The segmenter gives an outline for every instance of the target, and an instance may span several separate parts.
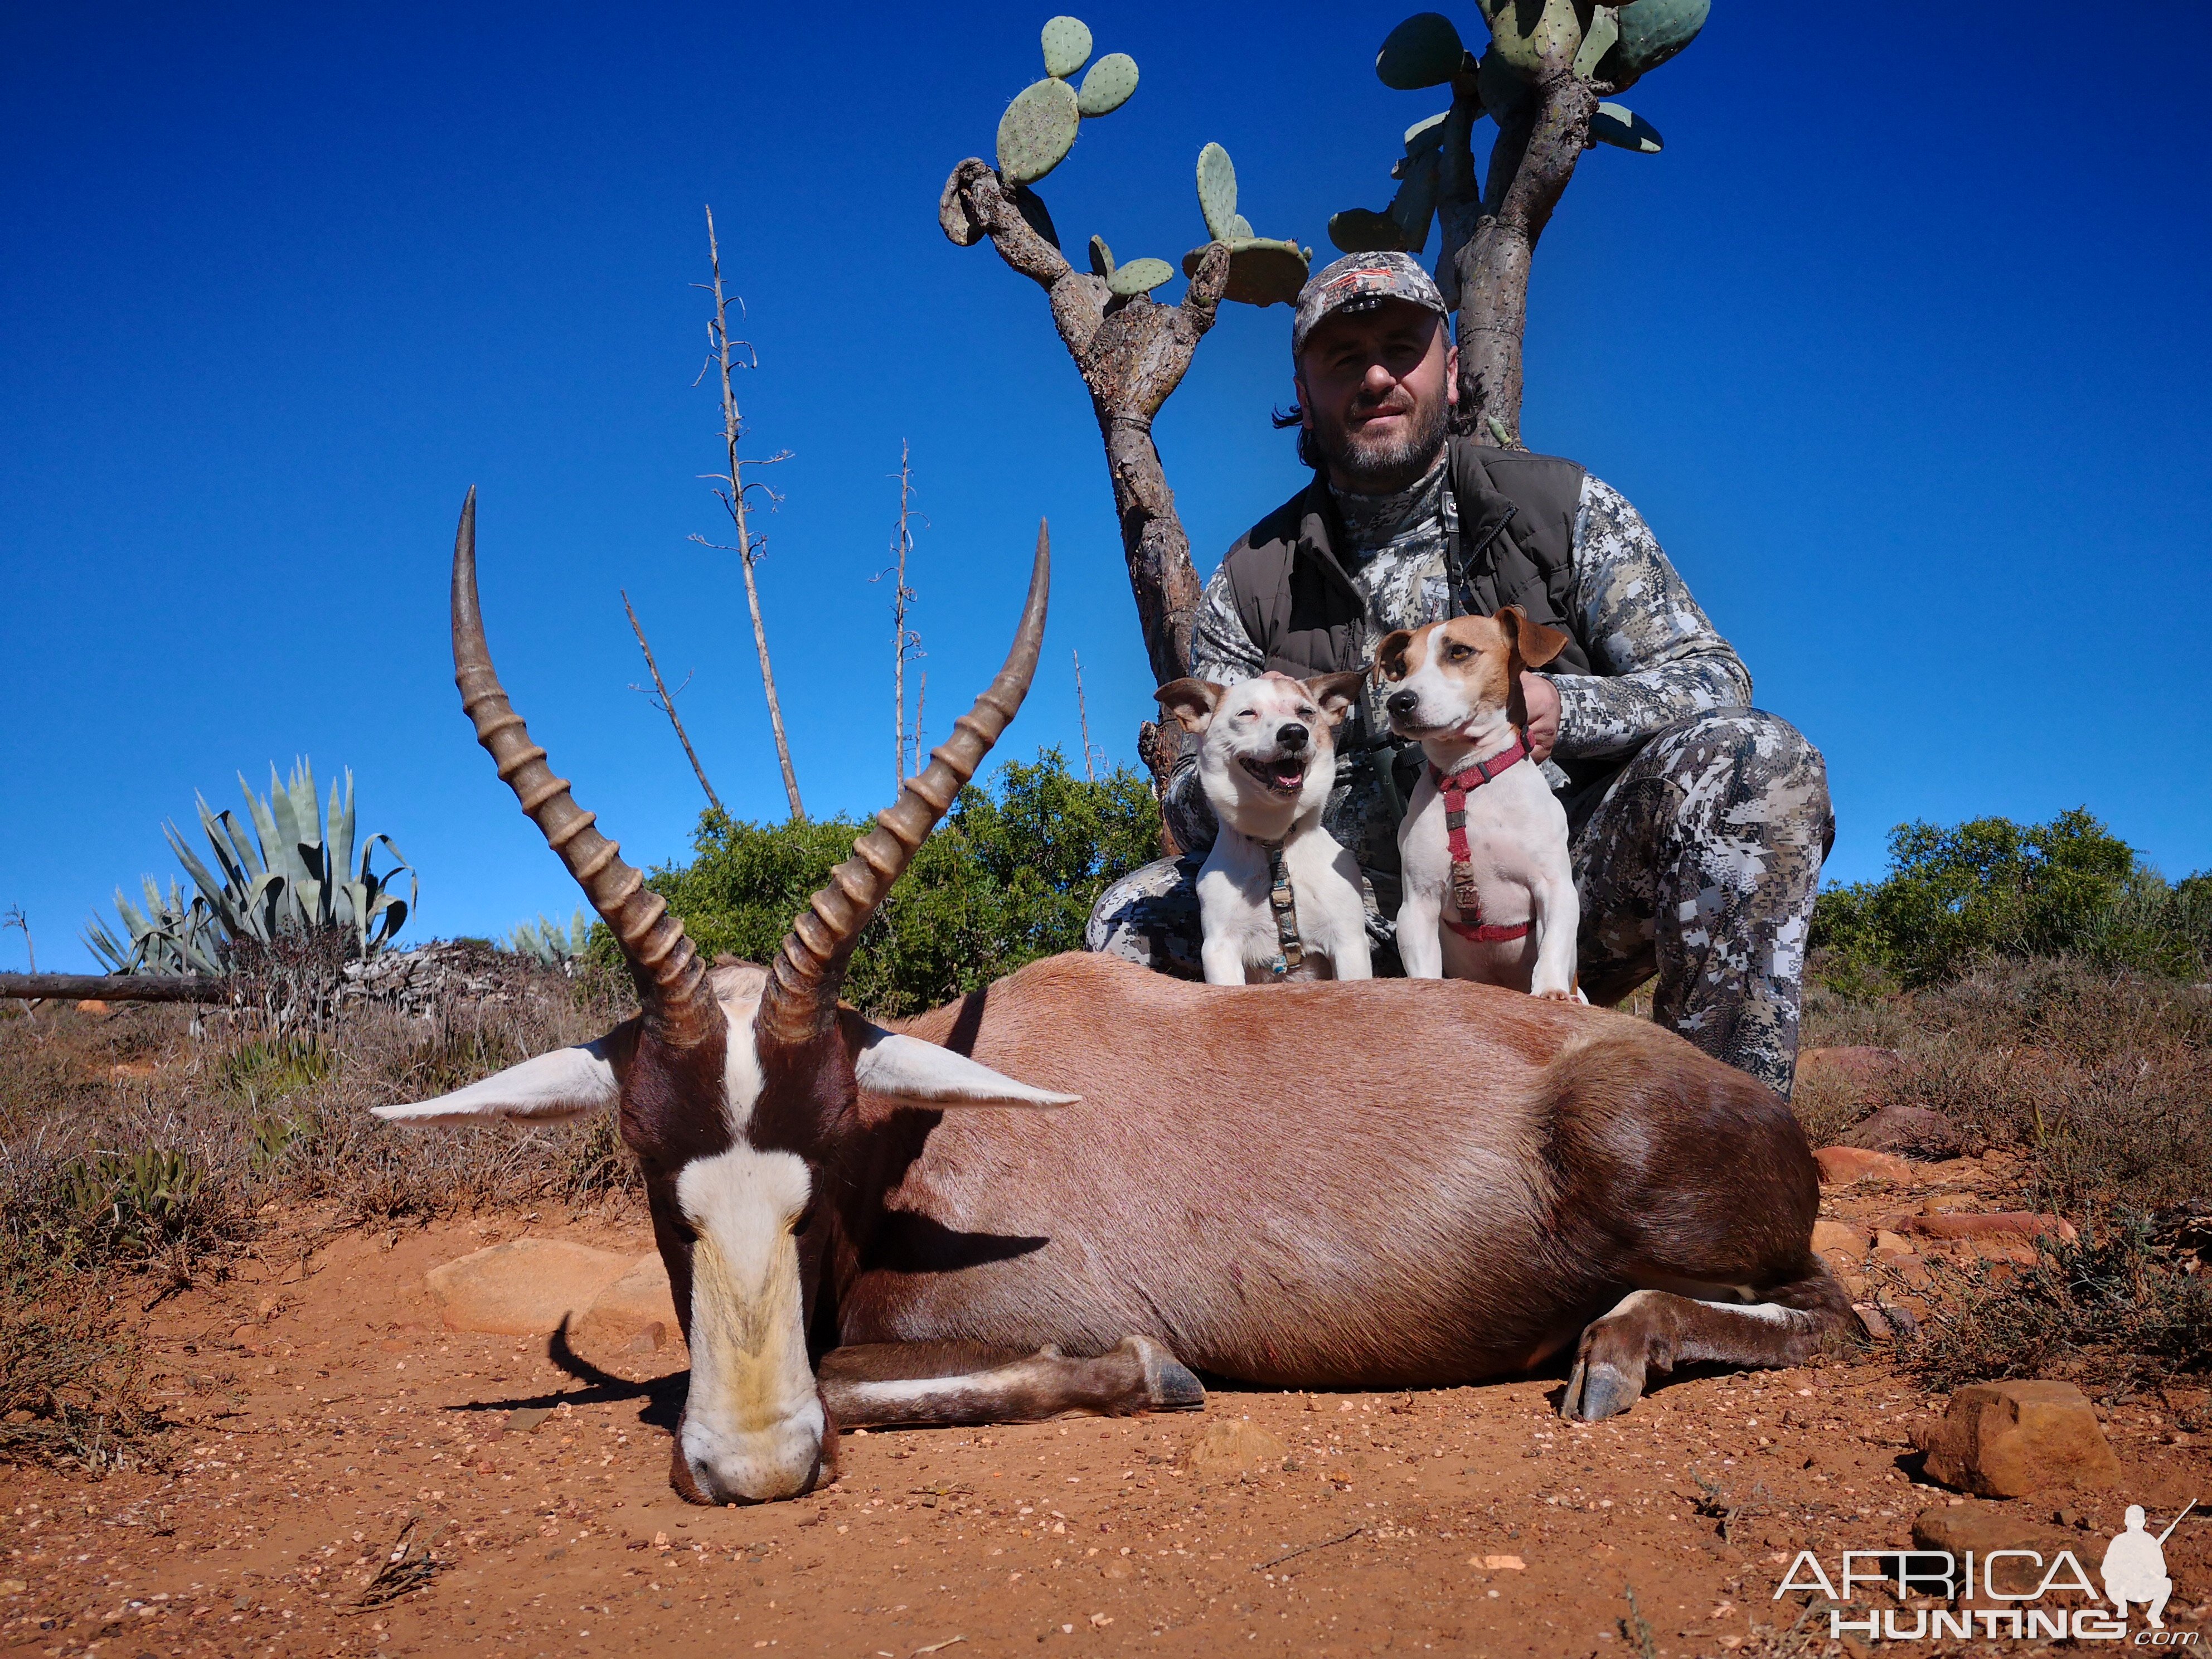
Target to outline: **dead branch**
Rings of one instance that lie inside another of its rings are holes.
[[[626,613],[648,666],[654,690],[649,692],[634,684],[629,688],[645,696],[667,716],[700,784],[715,813],[726,816],[723,805],[708,778],[674,705],[673,696],[667,689],[645,634],[624,590],[620,590]]]
[[[726,467],[716,491],[737,529],[738,554],[774,738],[790,811],[794,820],[805,818],[781,711],[754,569],[765,548],[765,538],[754,534],[749,524],[748,491],[764,487],[744,477],[746,465],[771,465],[786,458],[787,451],[762,462],[746,463],[739,454],[744,428],[732,385],[732,366],[757,367],[749,345],[743,362],[738,364],[726,325],[727,303],[720,266],[718,243],[710,206],[707,210],[714,313],[709,329],[711,359],[719,368]]]

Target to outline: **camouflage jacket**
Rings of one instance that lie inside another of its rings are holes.
[[[1560,734],[1547,775],[1577,819],[1594,803],[1614,773],[1654,733],[1700,711],[1748,705],[1752,679],[1735,652],[1711,625],[1636,509],[1613,489],[1584,473],[1572,521],[1570,597],[1562,617],[1593,672],[1551,674],[1561,699]],[[1336,556],[1365,605],[1360,631],[1366,659],[1384,634],[1484,608],[1453,588],[1445,551],[1460,513],[1442,456],[1428,476],[1405,493],[1362,497],[1328,488],[1344,542]],[[1371,746],[1388,730],[1375,687],[1340,745],[1344,759],[1323,822],[1369,871],[1395,873],[1397,805],[1388,754]],[[1209,582],[1194,624],[1193,676],[1230,684],[1266,671],[1267,655],[1248,630],[1224,564]],[[1169,780],[1165,815],[1179,844],[1192,851],[1210,846],[1217,827],[1197,779],[1194,755],[1185,755]]]

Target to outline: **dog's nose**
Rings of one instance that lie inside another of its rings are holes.
[[[1303,724],[1293,722],[1279,726],[1277,735],[1278,744],[1285,750],[1294,751],[1301,750],[1307,744],[1310,736],[1309,729]]]
[[[1419,694],[1410,690],[1401,690],[1392,694],[1386,701],[1386,708],[1389,714],[1395,718],[1404,719],[1411,717],[1417,709],[1419,703]]]

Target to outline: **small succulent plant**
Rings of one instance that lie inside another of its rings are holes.
[[[1547,63],[1570,56],[1576,76],[1618,93],[1686,47],[1704,27],[1711,0],[1624,0],[1618,5],[1591,4],[1591,0],[1476,0],[1491,34],[1491,45],[1479,57],[1467,47],[1451,19],[1437,12],[1409,16],[1389,33],[1376,56],[1377,77],[1395,89],[1413,90],[1452,83],[1472,72],[1480,114],[1508,115],[1531,96]],[[1437,203],[1443,113],[1407,130],[1404,155],[1391,168],[1400,189],[1388,210],[1350,209],[1332,216],[1330,239],[1343,252],[1421,251],[1426,241]],[[1588,129],[1592,140],[1645,155],[1660,151],[1662,141],[1650,122],[1618,103],[1601,103]]]
[[[1067,155],[1078,136],[1082,120],[1109,114],[1124,104],[1136,89],[1139,75],[1135,62],[1126,54],[1112,53],[1092,63],[1079,89],[1071,80],[1091,59],[1092,35],[1087,26],[1075,17],[1061,15],[1045,23],[1041,38],[1046,76],[1016,96],[1000,118],[995,148],[1000,174],[1007,184],[1026,186],[1046,176]]]
[[[1208,143],[1200,152],[1196,170],[1197,191],[1210,241],[1186,253],[1182,265],[1186,276],[1194,276],[1211,244],[1218,241],[1229,248],[1231,258],[1225,299],[1261,307],[1294,301],[1310,271],[1311,252],[1293,241],[1257,237],[1249,221],[1237,210],[1237,186],[1233,161],[1219,143]]]

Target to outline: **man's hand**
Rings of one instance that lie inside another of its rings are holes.
[[[1548,676],[1526,670],[1521,674],[1521,686],[1527,713],[1525,736],[1533,760],[1540,764],[1550,757],[1558,737],[1561,708],[1558,690]]]

